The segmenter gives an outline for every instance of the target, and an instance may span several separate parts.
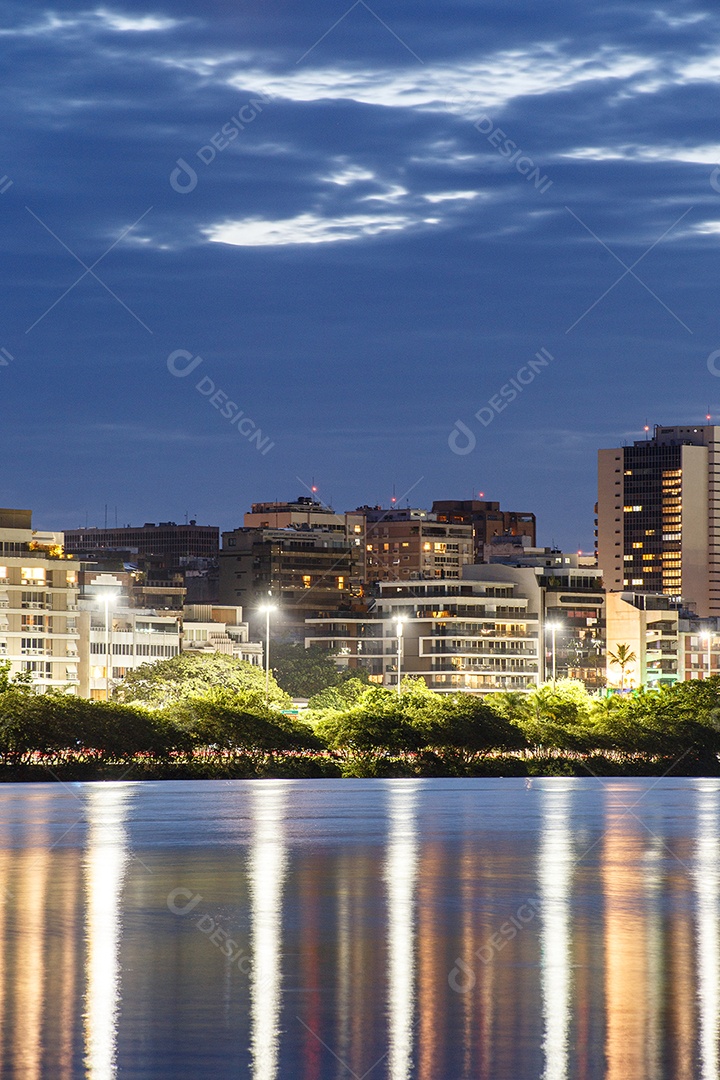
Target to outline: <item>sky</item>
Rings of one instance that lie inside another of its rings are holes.
[[[539,543],[591,551],[597,449],[642,438],[644,424],[684,424],[720,414],[720,309],[717,284],[720,201],[720,9],[708,2],[447,0],[356,0],[110,3],[0,4],[0,44],[6,59],[0,171],[0,365],[2,506],[33,508],[36,528],[57,529],[105,523],[171,520],[236,527],[251,503],[310,493],[342,511],[363,504],[430,506],[434,499],[485,497],[509,509],[537,513]]]

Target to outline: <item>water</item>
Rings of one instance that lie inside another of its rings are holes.
[[[0,786],[0,1076],[33,1080],[111,1079],[394,1080],[720,1080],[720,781],[699,779],[587,780],[261,781]]]

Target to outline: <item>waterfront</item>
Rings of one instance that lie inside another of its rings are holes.
[[[615,1080],[717,1080],[720,1075],[720,782],[713,779],[560,779],[269,781],[6,785],[0,788],[0,1075],[21,1078],[226,1078],[327,1080],[350,1076],[399,1080],[508,1080],[596,1078]]]

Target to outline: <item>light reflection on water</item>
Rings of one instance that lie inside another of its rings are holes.
[[[234,1075],[259,1080],[331,1080],[366,1075],[371,1080],[720,1080],[720,784],[714,780],[554,780],[177,783],[0,786],[0,1076],[31,1080],[212,1079]],[[192,903],[171,909],[167,897],[179,891]],[[463,979],[448,978],[461,959]]]

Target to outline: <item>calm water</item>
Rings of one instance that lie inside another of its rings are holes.
[[[600,1078],[615,1080],[720,1080],[720,783],[713,780],[588,780],[446,780],[15,785],[0,786],[0,1075],[4,1078],[132,1078],[297,1080],[500,1080]]]

